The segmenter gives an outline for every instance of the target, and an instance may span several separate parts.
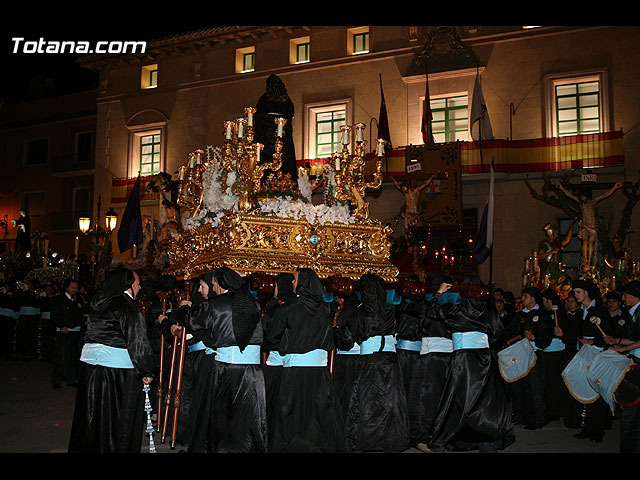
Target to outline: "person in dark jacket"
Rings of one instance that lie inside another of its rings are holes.
[[[65,379],[68,385],[75,387],[80,355],[82,347],[81,331],[84,322],[83,315],[84,304],[78,294],[78,281],[73,279],[64,279],[64,292],[53,299],[52,304],[51,315],[56,332],[53,361],[52,377],[51,381],[53,388],[59,388],[61,380]]]
[[[579,326],[579,342],[581,346],[590,345],[600,351],[604,350],[608,346],[601,331],[610,336],[613,332],[613,327],[608,312],[602,301],[600,290],[591,280],[577,279],[572,282],[572,289],[577,300],[581,305],[583,316]],[[589,439],[596,442],[601,442],[606,430],[611,428],[611,415],[609,407],[600,396],[595,402],[577,406],[581,409],[583,421],[582,430],[573,436],[580,439]]]
[[[72,453],[140,453],[142,445],[142,439],[146,417],[144,387],[152,382],[155,362],[144,318],[135,299],[140,289],[140,280],[137,273],[129,270],[122,270],[113,274],[105,280],[100,290],[90,301],[91,310],[89,314],[85,340],[80,361],[78,385],[68,451]]]
[[[523,309],[519,314],[521,327],[521,336],[531,342],[536,354],[537,360],[527,375],[511,384],[514,420],[525,425],[526,429],[534,430],[544,426],[548,423],[546,407],[545,373],[542,358],[542,351],[549,346],[553,337],[553,321],[543,306],[541,292],[535,287],[529,287],[522,291]]]

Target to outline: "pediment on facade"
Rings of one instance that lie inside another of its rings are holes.
[[[427,34],[424,45],[414,56],[411,63],[408,67],[405,75],[410,76],[424,74],[428,67],[428,74],[453,70],[461,70],[469,68],[475,68],[479,66],[479,61],[472,49],[462,42],[458,28],[454,26],[441,26],[436,27]]]

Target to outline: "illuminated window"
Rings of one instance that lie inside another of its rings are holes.
[[[156,88],[158,85],[158,64],[153,64],[151,65],[147,65],[142,67],[141,76],[141,89],[145,89]]]
[[[369,27],[357,27],[359,28],[349,29],[348,32],[348,39],[347,43],[348,47],[348,54],[353,55],[367,53],[370,51],[369,40]]]
[[[162,171],[164,167],[164,162],[163,127],[155,128],[152,129],[148,127],[145,129],[141,129],[130,131],[130,155],[128,173],[129,178],[135,177],[139,173],[143,176],[156,174]]]
[[[555,86],[556,108],[556,127],[558,136],[576,135],[590,133],[596,133],[600,131],[600,100],[599,83],[595,81],[582,82],[558,85]]]
[[[607,78],[606,70],[602,69],[586,72],[581,72],[574,74],[565,74],[549,75],[545,77],[546,113],[546,132],[548,137],[557,137],[604,132],[609,131],[609,114]]]
[[[350,101],[342,101],[338,102],[330,102],[323,104],[307,105],[307,123],[308,127],[306,137],[306,158],[310,159],[323,158],[328,158],[334,153],[342,150],[342,133],[340,127],[349,124],[350,110]]]
[[[290,40],[290,64],[306,63],[310,61],[310,36]]]
[[[469,128],[468,95],[457,95],[457,96],[438,98],[431,98],[430,103],[432,114],[432,129],[435,142],[440,143],[458,141],[468,141],[469,137]]]
[[[242,48],[236,50],[236,73],[246,73],[251,72],[255,70],[255,47],[251,46],[251,47]]]
[[[155,174],[160,172],[160,132],[157,133],[141,135],[139,136],[140,143],[140,152],[139,156],[140,164],[140,171],[143,176],[148,175]]]

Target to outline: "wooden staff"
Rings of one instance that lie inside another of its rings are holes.
[[[334,369],[334,365],[336,353],[336,347],[334,346],[330,353],[329,360],[329,369],[331,374],[331,378],[333,378]],[[339,304],[336,312],[333,318],[332,327],[336,328],[338,321],[339,317],[344,307],[344,302]]]
[[[552,309],[554,311],[555,321],[555,327],[558,328],[558,315],[557,317],[558,306],[553,304]]]
[[[177,435],[179,411],[181,403],[181,393],[186,352],[186,345],[187,341],[186,336],[187,334],[186,329],[183,325],[180,345],[180,351],[177,376],[176,385],[176,390],[174,402],[173,419],[171,437],[170,448],[175,449]]]
[[[173,385],[173,381],[175,374],[176,363],[178,346],[178,337],[174,336],[173,340],[172,349],[172,353],[169,374],[168,384],[167,388],[167,392],[165,396],[164,407],[164,412],[162,426],[162,432],[161,441],[164,445],[167,432],[168,424],[168,420],[171,404],[171,393]]]
[[[157,404],[157,430],[159,433],[161,429],[162,415],[162,407],[163,387],[164,381],[163,377],[164,373],[164,359],[165,341],[161,330],[160,341],[159,364],[159,377],[158,381]],[[163,297],[161,301],[162,301],[162,315],[166,315],[166,298]]]

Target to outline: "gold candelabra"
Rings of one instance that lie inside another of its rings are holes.
[[[200,209],[202,204],[203,190],[202,173],[205,167],[202,162],[203,150],[199,149],[189,154],[189,160],[188,165],[179,167],[179,182],[177,203],[182,207],[186,207],[190,210],[191,216],[195,216]]]
[[[271,161],[261,163],[260,154],[265,145],[254,142],[254,116],[256,109],[252,107],[245,108],[248,117],[239,119],[234,123],[230,121],[225,122],[225,142],[221,163],[224,170],[229,171],[235,170],[238,176],[236,188],[239,196],[238,207],[241,212],[247,212],[255,206],[256,198],[261,186],[260,182],[265,170],[278,171],[282,165],[282,154],[284,127],[287,121],[285,118],[280,117],[273,119],[277,126],[274,150]]]
[[[363,200],[367,189],[379,189],[382,183],[382,159],[385,141],[381,139],[377,139],[377,151],[376,168],[373,174],[373,179],[369,182],[365,182],[365,150],[367,143],[363,136],[366,125],[358,122],[354,127],[346,125],[341,126],[342,136],[342,150],[333,154],[332,159],[336,185],[335,192],[336,200],[340,202],[347,202],[354,207],[353,216],[361,221],[369,219],[369,204]],[[352,130],[355,130],[355,147],[353,156],[349,152],[350,136]]]
[[[280,117],[273,119],[277,126],[276,131],[276,137],[272,161],[261,163],[260,155],[265,145],[254,141],[254,121],[256,109],[252,107],[248,107],[244,110],[248,117],[224,122],[224,129],[225,141],[221,158],[221,168],[227,172],[235,171],[238,176],[234,190],[238,195],[238,207],[241,212],[246,212],[255,207],[257,193],[260,189],[260,182],[265,170],[278,171],[282,165],[282,153],[284,129],[287,120]],[[203,150],[197,150],[189,155],[189,164],[179,168],[179,174],[178,205],[189,208],[191,217],[196,215],[202,206],[203,190],[203,182],[202,175],[204,170],[208,165],[202,161]]]

